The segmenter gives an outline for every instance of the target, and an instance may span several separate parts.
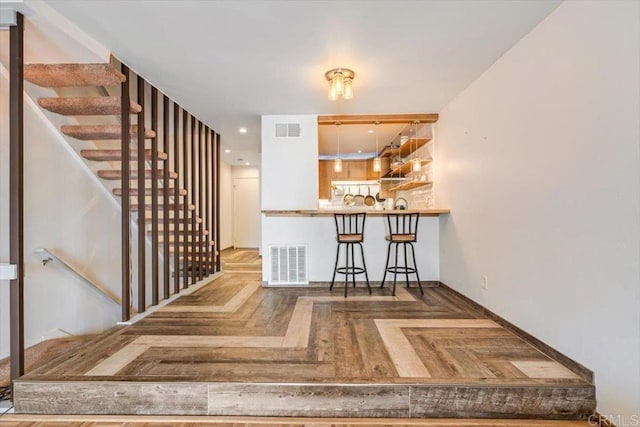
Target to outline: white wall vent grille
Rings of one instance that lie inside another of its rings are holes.
[[[300,123],[276,123],[276,138],[299,138],[301,133],[301,128]]]
[[[308,258],[307,254],[308,250],[308,245],[291,245],[281,246],[269,245],[270,261],[270,271],[269,284],[278,285],[295,285],[308,284]]]

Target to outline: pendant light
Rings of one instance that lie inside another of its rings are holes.
[[[417,137],[418,133],[418,129],[417,124],[418,126],[419,121],[414,121],[414,137],[416,145],[414,152],[414,157],[412,161],[412,171],[414,175],[414,179],[416,176],[416,174],[420,173],[422,164],[421,159],[417,156],[418,144],[418,139]]]
[[[342,172],[342,160],[340,157],[340,138],[339,127],[341,124],[341,122],[336,122],[337,142],[337,153],[336,158],[334,161],[334,172],[338,173]]]
[[[376,172],[381,172],[381,159],[379,155],[378,138],[379,137],[378,132],[378,126],[380,122],[376,120],[375,124],[376,128],[376,158],[374,158],[373,163],[373,171]]]

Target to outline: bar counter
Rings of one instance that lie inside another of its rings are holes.
[[[265,216],[274,217],[292,217],[296,216],[311,217],[317,217],[332,216],[335,214],[353,214],[362,212],[366,212],[367,216],[377,217],[384,216],[387,214],[399,214],[418,213],[422,216],[437,216],[450,213],[450,209],[435,209],[409,210],[392,210],[370,209],[362,209],[352,208],[350,209],[341,209],[337,210],[331,209],[305,210],[263,210],[262,212]]]

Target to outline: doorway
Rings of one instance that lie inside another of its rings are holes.
[[[260,230],[261,226],[259,178],[255,177],[235,177],[234,183],[234,248],[258,248],[260,243]]]

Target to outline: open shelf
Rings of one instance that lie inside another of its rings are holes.
[[[408,140],[398,148],[393,149],[389,146],[385,147],[380,153],[380,157],[387,157],[398,154],[401,158],[405,158],[418,149],[423,146],[431,140],[430,138],[413,138]]]
[[[415,189],[420,187],[430,185],[434,183],[431,181],[417,181],[411,180],[390,188],[389,191],[393,192],[398,191],[405,191]]]
[[[411,171],[412,165],[411,161],[408,161],[401,166],[393,169],[385,175],[385,177],[390,176],[397,177],[402,177]],[[431,163],[432,159],[422,159],[421,162],[421,166],[423,167]]]

